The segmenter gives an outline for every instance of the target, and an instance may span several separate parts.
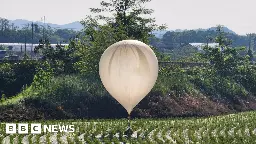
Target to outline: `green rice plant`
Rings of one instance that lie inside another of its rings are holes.
[[[39,134],[41,135],[36,135],[36,141],[35,139],[36,144],[40,144],[40,137],[43,135]]]
[[[50,136],[51,136],[50,133],[47,133],[46,136],[46,142],[49,144],[51,143]]]
[[[256,139],[256,124],[255,120],[256,116],[256,112],[248,112],[228,115],[203,118],[175,119],[136,119],[132,120],[132,128],[135,136],[137,132],[137,137],[133,137],[129,138],[124,135],[127,127],[127,121],[122,119],[116,120],[96,120],[63,120],[35,121],[48,125],[54,124],[65,125],[74,124],[76,129],[74,133],[67,133],[67,143],[82,143],[78,136],[83,136],[84,142],[83,143],[93,144],[110,143],[121,143],[119,142],[128,143],[130,142],[135,143],[173,143],[172,139],[178,143],[217,143],[253,143]],[[32,138],[35,143],[40,143],[40,137],[46,137],[45,142],[50,143],[50,138],[60,143],[60,137],[65,135],[63,132],[58,132],[56,137],[52,137],[52,133],[48,132],[34,135],[32,134],[18,134],[10,135],[3,132],[0,135],[0,141],[9,136],[11,144],[16,139],[18,143],[22,143],[23,137],[28,137],[28,142],[32,143]],[[0,128],[5,128],[3,123]],[[35,122],[27,122],[31,124]]]
[[[74,143],[71,139],[69,134],[67,137],[67,142],[70,144],[74,144]]]
[[[58,133],[57,136],[57,142],[60,144],[61,144],[61,139],[60,139],[63,133]]]
[[[34,134],[30,134],[28,137],[29,143],[33,143],[32,139],[33,135]]]
[[[23,135],[18,135],[18,142],[17,140],[18,144],[22,144]]]
[[[74,139],[75,143],[80,144],[81,142],[79,139],[78,134],[77,132],[74,136]]]

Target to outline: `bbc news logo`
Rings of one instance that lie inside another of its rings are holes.
[[[17,134],[15,133],[22,134],[29,134],[27,133],[36,134],[41,134],[43,131],[43,133],[50,132],[56,133],[61,132],[67,132],[71,133],[75,132],[75,128],[74,125],[42,125],[39,123],[35,123],[29,124],[25,123],[17,123],[19,124],[13,123],[6,123],[6,134]],[[29,126],[30,125],[30,128]]]

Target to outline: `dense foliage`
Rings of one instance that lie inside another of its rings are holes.
[[[109,2],[101,1],[101,8],[91,8],[91,13],[97,16],[93,17],[90,15],[81,22],[84,26],[84,32],[86,35],[82,40],[77,46],[80,50],[80,55],[82,60],[76,63],[76,65],[81,72],[87,75],[93,75],[98,78],[98,65],[101,55],[107,47],[121,40],[128,39],[134,39],[139,40],[147,44],[149,43],[149,39],[152,35],[151,36],[151,32],[156,29],[162,29],[166,26],[159,26],[155,24],[155,18],[144,18],[153,13],[153,9],[147,9],[142,6],[151,0],[119,0],[115,1],[111,0]],[[105,16],[104,13],[109,12],[110,16]]]
[[[211,39],[214,38],[218,35],[218,32],[215,30],[209,30],[205,31],[197,30],[184,30],[186,31],[178,32],[169,31],[164,34],[162,39],[161,40],[161,41],[167,49],[172,49],[178,46],[183,43],[206,43],[215,42]],[[240,36],[236,34],[230,33],[228,33],[226,37],[233,41],[232,45],[233,47],[244,46],[248,46],[249,39],[251,39],[247,36]],[[256,40],[254,34],[251,38],[254,42]],[[254,45],[253,48],[254,50],[256,47],[256,45]]]
[[[68,46],[60,45],[62,44],[57,44],[55,48],[51,46],[49,41],[47,39],[43,40],[40,40],[38,46],[36,46],[34,52],[37,54],[42,55],[41,59],[39,60],[43,61],[48,62],[56,75],[61,74],[68,74],[75,73],[76,71],[74,65],[74,63],[78,61],[79,60],[79,56],[75,53],[77,53],[77,48],[75,47],[75,43],[74,39],[70,39],[70,42]]]
[[[20,62],[6,62],[0,63],[0,96],[7,97],[13,96],[21,92],[22,88],[26,89],[26,86],[28,86],[33,82],[33,78],[36,73],[36,68],[38,64],[38,62],[32,61],[24,61]]]

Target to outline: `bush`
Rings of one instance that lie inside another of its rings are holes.
[[[237,83],[238,82],[240,84],[248,91],[253,95],[256,95],[256,66],[254,65],[243,65],[239,67],[238,70],[237,74],[233,76]]]
[[[34,61],[23,61],[21,62],[6,62],[0,63],[0,95],[5,94],[7,98],[8,97],[18,94],[22,89],[24,87],[31,84],[33,80],[33,78],[36,72],[36,67],[38,64],[38,62]]]
[[[191,70],[191,76],[192,74],[191,81],[195,86],[195,87],[203,93],[212,97],[213,98],[221,98],[226,99],[224,98],[229,98],[231,99],[236,96],[242,97],[248,95],[248,91],[239,83],[237,83],[233,77],[229,76],[225,76],[225,77],[218,74],[214,69],[208,68],[195,68]]]
[[[193,87],[190,82],[189,79],[189,77],[186,70],[178,66],[171,66],[169,67],[162,67],[160,68],[158,78],[156,83],[152,91],[159,91],[165,94],[172,92],[174,92],[176,96],[181,95],[179,94],[189,93],[192,91]]]
[[[48,84],[35,88],[34,92],[37,95],[30,95],[23,101],[28,104],[32,102],[43,102],[47,103],[45,109],[48,109],[49,105],[62,112],[63,115],[70,118],[97,118],[106,117],[104,118],[113,117],[121,117],[127,114],[125,110],[114,98],[112,98],[104,88],[102,84],[85,77],[72,75],[62,75],[64,76],[53,77]]]

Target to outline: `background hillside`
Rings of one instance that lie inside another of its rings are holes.
[[[61,25],[49,23],[46,22],[45,24],[47,27],[47,25],[51,27],[51,28],[66,29],[70,29],[74,30],[79,31],[83,29],[83,27],[79,21],[75,21],[77,22],[74,22],[66,24]],[[21,19],[18,19],[14,20],[9,20],[11,24],[12,23],[15,25],[13,26],[21,27],[19,28],[23,27],[28,24],[30,24],[34,21],[32,21]],[[39,25],[44,25],[44,23],[40,21],[35,21],[37,22],[33,22]]]
[[[180,32],[189,31],[186,29],[184,30],[178,29],[174,30],[161,30],[153,31],[153,33],[156,37],[161,39],[165,33],[169,31],[170,32]],[[196,29],[193,30],[197,32],[200,31],[216,31],[216,27],[210,27],[212,28],[204,29],[200,29],[202,28]],[[223,31],[227,33],[237,34],[235,32],[226,27],[223,27]]]
[[[78,31],[83,29],[83,28],[82,24],[78,21],[67,24],[63,24],[63,25],[48,23],[46,21],[45,25],[48,25],[53,28],[66,29],[72,29]],[[17,19],[15,20],[8,20],[11,21],[9,22],[14,24],[14,26],[21,27],[19,28],[23,27],[28,24],[32,23],[33,21],[26,20],[22,19]],[[180,32],[188,30],[186,29],[184,30],[178,29],[174,30],[165,30],[153,31],[157,38],[162,38],[162,37],[167,31],[176,32]],[[216,27],[210,27],[212,28],[204,29],[195,29],[195,31],[203,31],[212,30],[216,31]],[[226,32],[236,34],[235,32],[226,27],[223,27],[223,31]],[[41,21],[37,21],[33,23],[37,23],[39,25],[43,25],[45,24]]]
[[[20,19],[14,20],[0,19],[0,43],[31,43],[38,44],[40,39],[44,38],[48,39],[50,43],[62,43],[68,44],[70,41],[70,39],[79,38],[81,39],[85,34],[84,28],[83,24],[77,21],[69,24],[60,25],[48,23],[45,24],[41,22],[34,22],[32,26],[32,21],[24,20]],[[151,32],[154,36],[149,38],[149,44],[153,46],[162,52],[166,53],[170,56],[172,60],[181,60],[188,56],[192,56],[203,48],[200,46],[194,46],[200,44],[213,43],[218,33],[215,26],[210,28],[206,29],[184,30],[179,29],[173,30],[155,30]],[[239,35],[227,27],[223,26],[222,29],[226,37],[232,41],[231,46],[234,47],[246,47],[247,50],[250,47],[252,51],[252,55],[255,55],[256,47],[255,43],[256,41],[256,34],[244,35]]]
[[[84,35],[82,30],[83,26],[79,21],[68,24],[60,25],[55,24],[47,23],[45,25],[41,22],[35,22],[32,28],[32,21],[25,20],[19,19],[10,21],[6,19],[0,19],[1,23],[0,24],[1,31],[0,32],[0,43],[25,43],[25,41],[28,43],[38,43],[40,39],[44,37],[48,39],[50,43],[68,43],[70,38],[80,37],[77,35]],[[192,43],[212,43],[217,34],[215,26],[210,28],[206,29],[184,30],[179,29],[175,30],[155,30],[151,32],[154,34],[154,37],[150,38],[150,44],[155,47],[164,52],[169,52],[174,49],[181,48],[184,44],[186,45]],[[227,37],[232,41],[232,47],[238,47],[242,46],[249,47],[249,42],[254,52],[255,50],[255,46],[254,44],[256,40],[255,34],[250,35],[238,35],[233,31],[226,27],[223,27],[223,32],[225,32]],[[33,38],[32,35],[32,29],[33,31]]]

